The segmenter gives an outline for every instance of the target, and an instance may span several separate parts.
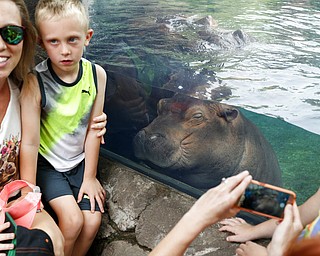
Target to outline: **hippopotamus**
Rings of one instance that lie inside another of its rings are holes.
[[[201,190],[206,190],[219,184],[223,178],[231,176],[245,170],[249,171],[255,180],[279,186],[282,185],[281,173],[277,158],[270,144],[259,129],[234,106],[214,101],[201,100],[184,95],[177,94],[170,98],[164,98],[159,101],[157,106],[158,116],[147,126],[138,132],[134,138],[133,143],[134,153],[137,158],[143,161],[154,169],[176,179]]]

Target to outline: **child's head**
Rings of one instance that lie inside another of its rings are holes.
[[[86,32],[89,28],[89,19],[87,14],[85,8],[80,0],[40,0],[37,5],[35,13],[35,23],[38,30],[41,22],[47,20],[57,20],[61,18],[71,17],[69,16],[77,17],[79,23],[83,28]]]
[[[30,20],[27,8],[24,0],[8,0],[1,3],[5,4],[5,2],[10,2],[15,4],[19,12],[21,20],[21,26],[24,27],[24,34],[23,41],[18,44],[12,47],[18,47],[22,43],[22,50],[20,59],[17,65],[13,70],[10,75],[11,79],[16,83],[20,83],[25,80],[28,73],[32,70],[34,62],[34,58],[36,42],[36,31],[33,26]]]
[[[80,0],[40,0],[37,5],[35,13],[35,22],[40,38],[40,42],[45,49],[51,61],[53,69],[56,71],[72,71],[77,72],[78,64],[83,54],[84,47],[88,45],[93,34],[93,30],[89,28],[89,20],[85,8]]]

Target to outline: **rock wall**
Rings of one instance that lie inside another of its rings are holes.
[[[90,251],[89,255],[114,256],[146,256],[160,241],[191,206],[195,202],[194,198],[180,192],[151,179],[129,168],[118,163],[104,158],[100,158],[99,165],[100,176],[104,187],[108,193],[108,197],[106,201],[106,208],[107,212],[103,215],[103,222],[98,234]],[[235,250],[239,244],[225,242],[226,234],[218,231],[218,224],[216,224],[206,230],[194,241],[185,254],[186,256],[190,255],[198,256],[202,255],[229,256],[235,255]]]

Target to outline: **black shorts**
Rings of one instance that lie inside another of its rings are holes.
[[[37,178],[37,184],[41,189],[42,194],[42,198],[47,202],[59,197],[67,195],[73,195],[76,201],[83,181],[84,169],[85,162],[84,160],[79,164],[71,170],[66,172],[60,172],[56,171],[52,165],[43,157],[39,153],[38,157]],[[91,210],[90,202],[89,198],[85,195],[78,204],[81,210]],[[96,201],[95,207],[95,211],[100,211],[99,206]]]
[[[29,229],[21,226],[17,226],[16,224],[8,213],[6,213],[5,222],[10,222],[10,227],[1,233],[15,233],[15,238],[11,241],[4,241],[4,243],[13,243],[16,247],[12,250],[4,252],[9,256],[13,255],[36,256],[54,256],[54,253],[52,241],[48,234],[43,231],[39,229]]]

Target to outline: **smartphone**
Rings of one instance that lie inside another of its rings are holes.
[[[252,180],[241,197],[238,203],[238,208],[244,211],[250,212],[256,214],[266,217],[278,219],[282,220],[284,213],[284,209],[287,204],[293,204],[296,199],[296,194],[292,191],[282,188],[261,182]]]

